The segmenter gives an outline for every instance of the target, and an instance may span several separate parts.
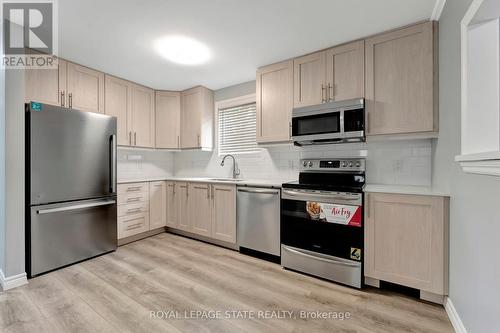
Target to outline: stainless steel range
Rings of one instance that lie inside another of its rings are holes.
[[[301,171],[297,182],[286,183],[282,185],[281,215],[281,263],[283,267],[306,273],[359,288],[362,286],[364,242],[363,233],[363,189],[365,182],[365,159],[310,159],[301,161]]]

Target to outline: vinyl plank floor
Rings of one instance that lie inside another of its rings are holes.
[[[32,279],[28,285],[9,291],[0,293],[0,332],[7,332],[387,332],[454,332],[443,307],[373,288],[358,290],[283,269],[278,265],[241,254],[237,252],[176,235],[165,233],[120,247],[117,251]],[[350,318],[313,318],[319,314],[334,316],[347,314]]]

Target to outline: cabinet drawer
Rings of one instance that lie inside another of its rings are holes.
[[[135,235],[144,232],[149,231],[149,213],[139,213],[141,214],[130,215],[132,216],[120,217],[118,219],[118,239],[120,239]]]
[[[142,192],[140,193],[132,193],[118,194],[118,205],[130,204],[148,201],[149,199],[149,193],[147,192]]]
[[[147,192],[149,191],[149,186],[148,182],[143,182],[139,183],[118,184],[117,189],[117,193],[120,194],[132,193]]]
[[[118,206],[118,217],[135,215],[141,213],[147,213],[149,210],[149,203],[147,202],[138,202],[140,203],[128,204]]]

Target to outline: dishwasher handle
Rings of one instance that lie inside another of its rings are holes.
[[[251,188],[238,188],[237,191],[240,192],[254,193],[261,194],[270,194],[279,195],[280,191],[279,190],[269,189]]]

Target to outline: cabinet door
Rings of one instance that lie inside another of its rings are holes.
[[[131,94],[130,83],[127,81],[107,75],[105,75],[105,113],[108,115],[117,117],[117,141],[118,145],[127,146],[131,145],[130,125],[128,119],[128,115],[130,112]]]
[[[216,184],[211,185],[212,199],[212,237],[219,240],[231,243],[236,243],[236,185],[225,185]]]
[[[155,130],[155,119],[154,90],[135,84],[131,84],[131,110],[130,115],[132,132],[131,139],[133,146],[154,148]]]
[[[359,41],[343,45],[326,50],[327,89],[327,93],[328,101],[338,101],[356,98],[360,98],[364,97],[364,41]]]
[[[104,74],[102,73],[83,66],[68,62],[67,69],[67,80],[68,102],[69,107],[82,111],[86,111],[100,113],[104,113]]]
[[[160,228],[166,226],[167,218],[167,196],[166,181],[158,181],[156,182],[149,182],[150,200],[150,230]]]
[[[369,193],[367,198],[365,232],[365,275],[377,279],[396,283],[442,295],[446,292],[447,268],[447,221],[448,199],[443,197],[374,193]]]
[[[186,231],[190,231],[189,218],[188,204],[189,192],[189,184],[185,182],[176,182],[176,186],[175,188],[176,192],[175,197],[175,203],[177,211],[177,221],[178,221],[177,225],[178,229]]]
[[[67,65],[66,61],[59,59],[57,69],[44,70],[38,69],[29,69],[25,70],[25,88],[26,86],[25,96],[26,102],[34,101],[57,106],[66,106],[66,75]]]
[[[190,231],[199,235],[210,237],[211,235],[211,216],[210,211],[211,207],[210,202],[210,188],[208,183],[189,183],[189,198],[188,203]]]
[[[155,111],[156,121],[156,148],[180,148],[180,113],[181,109],[180,96],[180,92],[156,91],[156,107]]]
[[[178,205],[179,199],[177,199],[176,184],[175,182],[170,182],[170,181],[166,183],[167,191],[166,189],[167,195],[167,217],[166,224],[168,227],[177,228],[179,223],[178,216],[178,209],[179,209]]]
[[[294,107],[299,107],[318,104],[326,101],[326,80],[325,57],[325,53],[323,51],[297,58],[293,60],[294,66]]]
[[[367,135],[429,132],[437,130],[437,108],[435,104],[437,96],[433,90],[438,87],[434,76],[437,72],[435,58],[436,54],[434,30],[436,26],[432,21],[369,38],[365,41],[366,63],[366,99]]]
[[[182,108],[181,115],[181,127],[180,140],[182,148],[198,148],[201,144],[201,128],[203,100],[203,95],[202,90],[198,87],[182,92],[181,97]]]
[[[256,100],[257,122],[257,142],[261,143],[290,141],[291,137],[291,113],[293,106],[293,61],[290,60],[261,68],[257,70],[256,85]]]

